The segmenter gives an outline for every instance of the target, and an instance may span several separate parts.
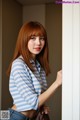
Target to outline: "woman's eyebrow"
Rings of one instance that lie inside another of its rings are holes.
[[[31,35],[31,37],[36,37],[38,35]]]

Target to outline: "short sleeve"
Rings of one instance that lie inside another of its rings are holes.
[[[16,86],[19,93],[25,102],[27,104],[25,105],[29,107],[26,109],[30,109],[28,110],[32,109],[37,110],[38,106],[38,97],[37,93],[36,93],[33,85],[31,79],[30,81],[28,70],[25,68],[27,67],[22,60],[18,61],[14,61],[12,64],[12,66],[11,70],[14,80],[15,86]],[[21,104],[22,106],[22,103]]]

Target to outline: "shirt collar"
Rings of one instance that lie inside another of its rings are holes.
[[[32,58],[30,61],[31,64],[35,64],[39,72],[40,72],[41,68],[41,66],[39,62],[36,60],[35,62]],[[18,57],[23,59],[22,55],[21,55]]]
[[[39,62],[36,60],[35,62],[32,58],[30,61],[31,64],[35,64],[39,72],[40,72],[41,68],[41,66]]]
[[[41,67],[40,63],[36,60],[36,65],[40,73]]]

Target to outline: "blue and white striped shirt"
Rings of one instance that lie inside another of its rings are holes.
[[[38,96],[47,89],[46,75],[45,72],[37,60],[36,59],[36,63],[35,64],[34,60],[32,60],[30,61],[34,68],[35,68],[35,72],[32,72],[27,65],[21,58],[23,57],[21,56],[19,57],[15,60],[13,61],[11,69],[9,84],[9,87],[10,93],[13,99],[13,104],[15,104],[17,108],[17,111],[25,111],[33,109],[36,110],[38,109]]]

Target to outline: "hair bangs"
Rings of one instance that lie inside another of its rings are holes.
[[[47,36],[46,33],[45,29],[44,29],[40,26],[33,26],[35,27],[31,27],[28,32],[29,32],[28,37],[28,41],[31,37],[32,36],[37,36],[44,37],[45,40]]]

